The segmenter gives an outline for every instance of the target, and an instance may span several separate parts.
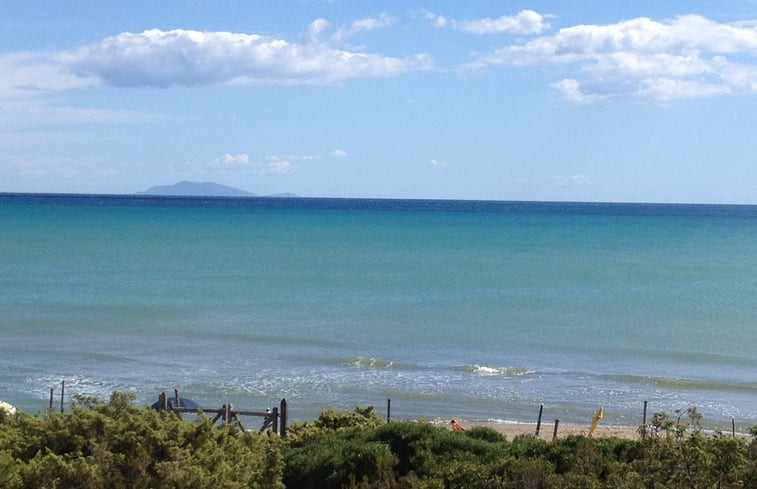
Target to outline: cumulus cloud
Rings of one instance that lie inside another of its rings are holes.
[[[211,169],[236,169],[249,166],[249,156],[246,154],[233,155],[228,153],[212,160],[206,165]]]
[[[167,31],[153,29],[138,33],[123,33],[60,55],[58,59],[69,73],[84,77],[93,77],[115,86],[144,86],[167,87],[173,85],[204,85],[222,83],[314,83],[327,84],[358,77],[391,77],[415,70],[429,69],[432,63],[429,57],[422,54],[401,58],[353,50],[339,49],[320,43],[294,43],[261,35],[225,32],[208,32],[178,29]],[[315,21],[308,30],[310,37],[316,37],[326,26],[325,21]],[[351,32],[370,27],[369,23],[351,26]]]
[[[522,34],[538,34],[550,28],[550,24],[545,21],[543,16],[537,12],[532,10],[524,10],[513,16],[504,15],[498,18],[485,18],[476,20],[454,21],[452,23],[453,28],[465,32],[477,34],[505,33]]]
[[[666,101],[673,99],[732,93],[754,93],[757,88],[757,71],[752,64],[742,65],[757,53],[757,24],[750,22],[728,24],[718,23],[698,15],[686,15],[662,22],[643,17],[608,25],[579,25],[561,29],[553,35],[540,37],[522,44],[505,46],[480,56],[466,67],[479,69],[490,65],[505,64],[520,66],[543,64],[558,64],[578,67],[577,75],[554,82],[552,86],[570,100],[580,103],[596,103],[623,97]]]
[[[348,153],[346,151],[339,149],[335,149],[332,153],[333,156],[338,157],[344,157],[348,156]]]
[[[431,165],[435,167],[441,167],[446,166],[446,164],[436,159],[431,159],[430,162]]]

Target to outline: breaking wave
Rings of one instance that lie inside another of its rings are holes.
[[[360,368],[389,368],[394,366],[394,362],[390,360],[387,360],[374,357],[369,357],[359,356],[357,357],[353,357],[342,360],[342,365],[351,367]]]
[[[484,376],[494,376],[515,377],[533,374],[536,372],[531,370],[514,367],[493,367],[478,365],[464,365],[456,368],[458,370]]]

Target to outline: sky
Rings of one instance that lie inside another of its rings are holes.
[[[127,194],[180,181],[212,181],[261,195],[292,193],[307,197],[337,197],[757,204],[757,0],[682,1],[470,1],[268,0],[215,2],[208,0],[123,2],[38,0],[33,2],[0,0],[0,192],[91,193]]]

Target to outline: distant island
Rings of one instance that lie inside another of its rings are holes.
[[[234,197],[254,197],[257,195],[241,189],[211,182],[201,182],[181,181],[175,184],[157,186],[135,193],[139,195],[172,196]],[[285,193],[268,196],[271,197],[297,197],[295,194]]]

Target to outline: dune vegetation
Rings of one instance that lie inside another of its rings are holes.
[[[127,488],[394,489],[513,488],[720,489],[757,487],[757,427],[751,429],[751,438],[700,432],[698,411],[691,409],[685,419],[657,413],[642,440],[572,436],[548,442],[529,435],[508,440],[492,429],[480,427],[461,432],[423,422],[402,421],[385,423],[368,407],[348,412],[325,410],[317,420],[293,423],[285,438],[272,433],[244,432],[234,425],[215,426],[204,416],[184,422],[173,414],[133,406],[133,395],[115,392],[108,402],[78,396],[66,413],[10,414],[0,410],[0,487],[5,489],[38,488]]]

